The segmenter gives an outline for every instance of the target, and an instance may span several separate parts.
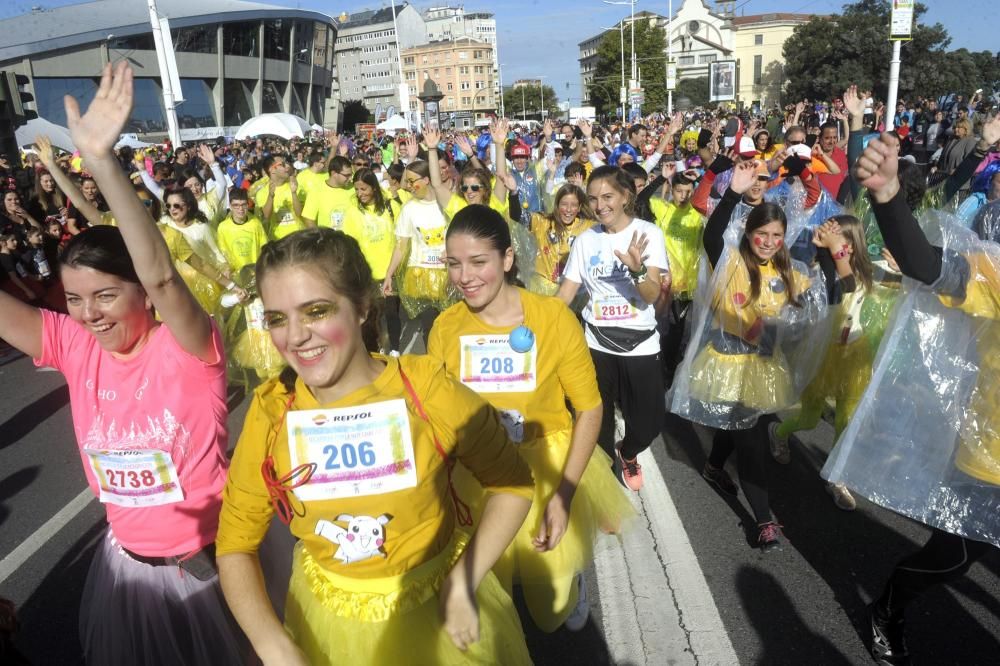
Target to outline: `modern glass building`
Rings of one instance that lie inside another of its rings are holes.
[[[230,135],[247,119],[264,112],[289,112],[304,118],[311,124],[335,127],[338,115],[334,61],[335,21],[329,16],[318,12],[236,0],[157,0],[158,13],[169,21],[184,101],[176,110],[183,140]],[[40,117],[65,126],[64,94],[76,96],[84,107],[94,96],[103,64],[127,58],[135,70],[136,102],[128,131],[143,135],[164,135],[167,130],[159,71],[147,5],[143,0],[101,0],[51,9],[37,8],[30,13],[0,21],[0,68],[27,75]]]

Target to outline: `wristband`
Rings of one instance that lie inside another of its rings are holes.
[[[841,250],[833,254],[834,260],[838,260],[846,258],[850,254],[849,250],[851,246],[844,244]]]
[[[225,286],[227,290],[231,290],[235,289],[236,285],[231,279]]]
[[[645,281],[648,273],[647,267],[643,264],[641,266],[639,271],[633,271],[629,268],[629,273],[631,278],[635,284],[640,284]]]

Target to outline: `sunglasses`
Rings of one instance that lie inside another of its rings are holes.
[[[790,140],[786,143],[791,146],[797,145],[800,145],[804,143],[804,141],[800,140]]]
[[[482,189],[482,185],[461,185],[461,191],[464,192],[470,191],[474,192],[478,192]]]
[[[352,166],[362,168],[367,166],[367,163],[363,162],[354,162]]]
[[[180,203],[168,203],[166,205],[168,209],[175,210],[179,210],[187,208],[186,204]]]

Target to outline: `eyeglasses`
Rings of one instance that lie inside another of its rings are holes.
[[[791,146],[804,144],[803,143],[805,142],[802,140],[789,140],[788,139],[787,144]]]
[[[464,192],[470,191],[474,192],[478,192],[482,189],[482,185],[464,185],[464,183],[461,187],[461,191]]]
[[[186,204],[182,203],[169,203],[165,205],[172,210],[181,210],[187,208]]]
[[[423,177],[420,177],[416,178],[411,178],[405,179],[406,184],[411,186],[416,183],[424,179]]]
[[[353,176],[353,172],[335,172],[340,176],[346,178],[350,178]]]

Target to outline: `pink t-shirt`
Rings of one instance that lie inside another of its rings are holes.
[[[63,373],[68,383],[74,428],[89,485],[98,497],[100,490],[88,457],[82,449],[113,450],[159,450],[169,452],[184,496],[182,501],[157,506],[127,507],[106,503],[107,518],[114,534],[125,548],[144,556],[179,556],[201,548],[215,540],[227,468],[227,417],[225,365],[221,335],[213,323],[213,341],[218,360],[208,365],[182,349],[166,325],[160,325],[136,356],[124,362],[102,349],[94,336],[71,317],[43,310],[43,353],[35,365],[52,367]]]

